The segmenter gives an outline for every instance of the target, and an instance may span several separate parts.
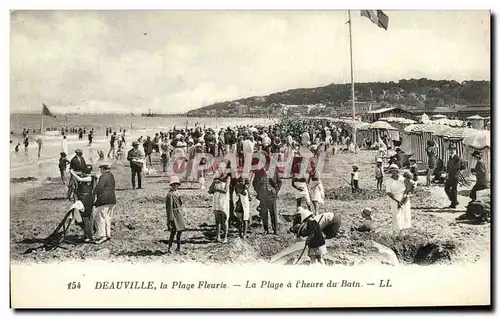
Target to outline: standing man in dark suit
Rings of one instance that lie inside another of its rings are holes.
[[[457,153],[456,145],[451,142],[449,146],[450,156],[448,159],[447,166],[447,178],[445,184],[445,191],[451,203],[449,208],[455,209],[458,204],[457,191],[460,169],[461,171],[461,160]]]
[[[277,201],[278,194],[282,184],[282,182],[277,169],[271,169],[275,172],[268,171],[268,175],[270,172],[274,175],[263,177],[262,182],[261,189],[259,197],[261,210],[260,213],[263,224],[265,234],[269,234],[268,223],[268,216],[270,215],[273,232],[276,236],[278,233],[278,213],[276,201]]]
[[[115,186],[115,179],[110,170],[112,166],[108,163],[102,163],[99,167],[101,170],[101,175],[95,188],[94,193],[96,197],[94,215],[93,214],[97,229],[97,236],[96,243],[99,244],[111,238],[111,220],[116,203]]]
[[[127,159],[130,163],[131,171],[132,175],[131,176],[132,186],[134,190],[135,188],[135,182],[136,176],[137,174],[138,185],[138,189],[142,189],[142,172],[143,164],[144,164],[142,160],[143,156],[141,152],[138,148],[139,147],[139,143],[135,140],[132,144],[133,148],[129,151],[127,155]]]

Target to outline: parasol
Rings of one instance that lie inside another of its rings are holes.
[[[490,142],[491,132],[489,131],[477,131],[464,139],[463,142],[466,145],[474,148],[480,150],[487,147],[491,148],[491,140]]]

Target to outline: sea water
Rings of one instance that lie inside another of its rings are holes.
[[[32,129],[40,129],[40,114],[11,114],[10,121],[11,140],[10,149],[10,178],[28,177],[32,176],[42,181],[49,177],[59,177],[58,162],[59,154],[62,150],[61,143],[63,138],[60,132],[60,127],[77,128],[85,128],[87,132],[94,128],[94,138],[91,146],[89,146],[88,138],[85,134],[82,140],[78,140],[78,136],[74,134],[67,134],[68,146],[68,161],[74,156],[74,151],[79,148],[83,150],[83,155],[87,163],[92,164],[96,163],[98,158],[97,150],[102,150],[106,157],[109,150],[109,137],[107,138],[105,133],[108,126],[114,131],[126,130],[126,141],[125,152],[131,148],[131,142],[141,136],[145,138],[149,136],[153,137],[155,133],[166,132],[175,127],[179,128],[192,127],[196,124],[217,129],[245,125],[269,125],[277,121],[276,119],[268,118],[217,118],[173,117],[151,117],[116,115],[64,115],[53,118],[45,116],[44,121],[44,127],[58,127],[59,131],[46,131],[43,135],[43,144],[40,158],[38,158],[38,146],[33,138],[30,142],[27,155],[25,154],[22,133],[24,128],[30,129],[30,136],[35,137],[40,135],[32,133]],[[20,143],[19,152],[15,153],[14,149],[18,142]]]

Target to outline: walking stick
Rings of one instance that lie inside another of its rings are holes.
[[[297,264],[300,260],[302,257],[304,253],[306,248],[307,248],[307,245],[305,244],[303,249],[298,259],[297,260],[294,265],[298,265]]]

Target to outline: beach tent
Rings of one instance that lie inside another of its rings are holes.
[[[467,117],[468,122],[470,122],[472,127],[472,128],[479,129],[483,129],[485,124],[486,119],[478,115],[473,115],[475,116],[471,116]]]
[[[421,117],[420,120],[421,123],[427,124],[430,120],[429,116],[424,113]]]
[[[408,153],[413,154],[413,158],[419,162],[426,164],[428,159],[426,154],[427,140],[433,140],[436,144],[438,148],[438,157],[446,164],[448,160],[450,153],[448,149],[450,143],[454,143],[457,147],[457,152],[468,164],[468,168],[462,171],[462,175],[466,178],[470,176],[470,168],[474,166],[475,162],[471,155],[475,148],[469,145],[474,145],[478,148],[489,143],[489,140],[484,131],[464,127],[456,128],[445,125],[429,124],[419,124],[406,127],[404,131],[402,150]],[[489,147],[484,147],[484,157],[485,162],[489,165],[490,155]]]
[[[453,127],[460,127],[464,126],[464,122],[460,120],[455,120],[444,118],[440,118],[442,119],[437,119],[429,122],[440,125],[445,125]]]
[[[358,129],[357,134],[357,139],[359,144],[365,139],[371,140],[372,144],[378,141],[380,137],[384,135],[388,136],[390,141],[399,140],[400,136],[399,135],[399,131],[388,123],[384,121],[378,121],[371,124],[364,125]]]

